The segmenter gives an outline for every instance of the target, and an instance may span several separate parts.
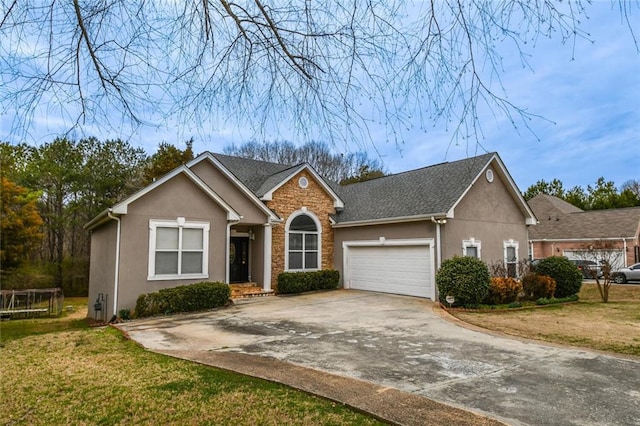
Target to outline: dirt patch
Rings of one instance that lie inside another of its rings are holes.
[[[611,288],[609,303],[601,303],[598,291],[595,284],[585,284],[580,294],[580,302],[571,304],[550,306],[544,309],[520,310],[512,312],[485,312],[481,313],[453,312],[456,317],[464,321],[484,328],[518,336],[625,354],[640,356],[640,286],[627,285],[627,286],[616,285]]]

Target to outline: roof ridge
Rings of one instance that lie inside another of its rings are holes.
[[[341,185],[343,188],[355,185],[364,184],[371,182],[378,181],[382,179],[389,178],[406,174],[420,171],[441,166],[464,162],[469,161],[483,157],[491,155],[492,156],[498,154],[495,152],[489,152],[484,154],[472,157],[465,158],[452,161],[446,161],[413,169],[390,174],[378,177],[364,181],[360,182],[356,182],[345,185]]]
[[[219,153],[215,153],[209,152],[213,157],[218,157],[218,156],[222,157],[238,159],[255,162],[281,166],[294,167],[295,165],[293,166],[289,164],[281,163],[270,161],[245,157],[238,155],[231,155]]]

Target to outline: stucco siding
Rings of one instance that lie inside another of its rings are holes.
[[[193,166],[191,170],[221,197],[226,202],[237,212],[242,216],[240,223],[245,223],[262,224],[267,222],[267,215],[243,192],[224,175],[212,164],[208,161],[201,161]]]
[[[118,309],[134,307],[139,294],[152,292],[165,288],[188,284],[202,280],[166,280],[148,281],[148,276],[150,220],[175,220],[179,217],[183,217],[188,221],[208,222],[210,225],[208,263],[208,281],[226,281],[226,249],[227,229],[226,212],[191,181],[183,175],[178,175],[172,179],[129,205],[128,213],[122,216],[122,236],[120,267],[120,282],[118,300]]]
[[[528,240],[527,226],[525,222],[525,216],[516,203],[501,176],[494,171],[494,181],[489,183],[484,174],[475,182],[455,208],[453,219],[449,219],[442,229],[442,254],[444,259],[463,254],[463,240],[470,240],[481,241],[481,259],[487,263],[504,260],[504,242],[511,240],[518,243],[518,259],[525,259],[528,254],[527,244]]]
[[[117,229],[117,224],[114,220],[106,223],[102,226],[92,231],[91,238],[90,273],[88,295],[89,310],[88,311],[88,317],[109,320],[114,313],[113,308],[115,268]],[[94,307],[99,294],[102,294],[107,304],[103,308],[104,312],[99,312],[97,316]]]

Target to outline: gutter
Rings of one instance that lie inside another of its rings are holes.
[[[631,237],[594,237],[572,238],[546,238],[530,239],[529,242],[579,242],[602,241],[607,241],[634,240],[635,236]]]
[[[84,229],[89,231],[109,221],[109,217],[108,214],[111,209],[106,209],[101,212],[95,217],[84,225],[83,226]]]
[[[113,316],[109,322],[113,322],[117,317],[118,290],[119,286],[119,260],[120,256],[121,236],[121,221],[119,217],[113,215],[112,209],[108,209],[106,213],[109,219],[115,220],[117,222],[116,249],[115,267],[114,276],[114,285],[113,308]]]
[[[441,217],[445,222],[447,217],[452,218],[452,216],[446,213],[438,213],[436,214],[431,214],[408,216],[403,216],[387,218],[361,220],[357,221],[339,222],[332,224],[332,228],[338,228],[359,226],[376,225],[395,223],[408,222],[422,221],[431,219],[433,221],[434,217]]]

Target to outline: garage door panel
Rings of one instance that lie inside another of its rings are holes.
[[[346,273],[350,288],[355,289],[425,297],[432,296],[431,269],[431,248],[426,245],[409,245],[407,246],[360,246],[350,247],[347,252],[346,265],[347,269]]]

